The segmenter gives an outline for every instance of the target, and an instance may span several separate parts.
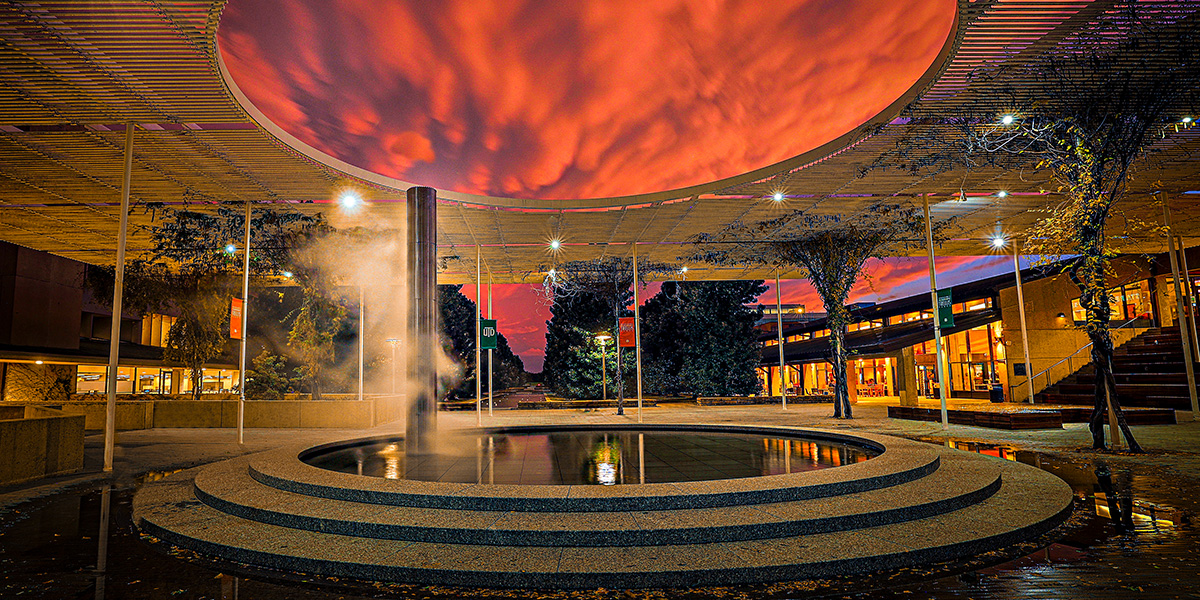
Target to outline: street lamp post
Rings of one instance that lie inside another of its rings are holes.
[[[606,385],[607,381],[606,372],[606,345],[608,341],[612,339],[612,336],[606,333],[602,333],[595,336],[595,339],[601,344],[602,366],[602,400],[607,401],[607,396]]]

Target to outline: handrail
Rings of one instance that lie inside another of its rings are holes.
[[[1026,380],[1035,381],[1037,377],[1049,373],[1051,370],[1067,361],[1069,373],[1074,373],[1073,364],[1069,363],[1074,357],[1082,351],[1090,348],[1094,342],[1088,342],[1061,360],[1031,376],[1027,376],[1018,383],[1010,383],[1009,387],[1010,397],[1014,388],[1025,384]],[[1133,317],[1115,327],[1110,327],[1110,330],[1117,330],[1122,329],[1136,321],[1143,320],[1139,317]],[[1050,380],[1050,376],[1047,374],[1047,388],[1054,384]]]

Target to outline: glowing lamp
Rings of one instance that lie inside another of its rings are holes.
[[[688,267],[684,266],[682,268],[681,266],[680,272],[686,274],[688,270]]]
[[[293,277],[293,273],[289,271],[284,271],[280,274],[284,277],[289,279]]]
[[[780,202],[783,200],[784,196],[781,192],[776,192],[772,195],[772,199],[776,202]]]
[[[237,251],[237,247],[233,244],[232,243],[227,245],[224,249],[226,253],[231,254],[235,253]]]
[[[561,246],[561,241],[557,239],[554,239],[550,241],[549,245],[552,250],[559,250]]]
[[[1014,121],[1014,117],[1011,115],[1004,115],[1001,120],[1002,125],[1011,125]]]
[[[1186,124],[1191,122],[1194,120],[1190,117],[1183,117],[1181,121]]]
[[[1005,198],[1008,194],[1007,192],[1002,190],[996,193],[996,196],[1000,198]]]
[[[1004,247],[1007,241],[1003,237],[997,236],[992,239],[991,243],[993,247],[998,249]]]

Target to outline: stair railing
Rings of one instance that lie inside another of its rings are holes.
[[[1079,353],[1092,347],[1093,343],[1089,342],[1071,353],[1071,354],[1039,372],[1016,383],[1010,383],[1009,387],[1010,399],[1012,396],[1013,390],[1021,385],[1025,385],[1025,379],[1029,379],[1033,381],[1036,388],[1036,379],[1042,375],[1046,375],[1047,385],[1043,390],[1050,387],[1059,381],[1076,372],[1076,369],[1073,364],[1073,360]],[[1063,363],[1067,363],[1067,374],[1057,380],[1051,380],[1051,371]],[[1110,331],[1122,329],[1139,320],[1139,317],[1134,317],[1126,321],[1115,327],[1109,327]],[[1092,358],[1088,357],[1086,361],[1090,362]],[[1031,397],[1030,401],[1032,404],[1033,400]]]

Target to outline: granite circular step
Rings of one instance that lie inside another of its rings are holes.
[[[924,478],[892,486],[838,496],[834,503],[827,498],[710,508],[589,512],[485,511],[394,506],[312,497],[260,485],[248,476],[248,459],[235,459],[201,469],[195,478],[195,496],[204,503],[230,515],[265,523],[315,531],[375,538],[447,543],[546,546],[666,545],[698,540],[729,541],[818,533],[911,520],[941,514],[979,502],[1000,488],[999,472],[988,468],[983,457],[966,457],[938,469]]]
[[[690,508],[612,510],[614,498],[671,498],[669,491],[646,485],[627,485],[599,496],[601,511],[531,511],[519,489],[538,486],[467,486],[475,496],[496,503],[507,497],[522,508],[498,511],[476,510],[454,502],[438,508],[308,496],[265,485],[251,476],[253,464],[269,469],[269,462],[299,463],[296,449],[255,455],[184,471],[145,486],[135,497],[134,520],[145,533],[194,552],[259,567],[378,581],[492,587],[551,588],[630,588],[727,585],[843,575],[913,566],[978,554],[1038,536],[1063,522],[1072,507],[1070,487],[1053,475],[1019,463],[883,436],[868,436],[886,450],[866,462],[821,471],[751,478],[736,489],[738,503]],[[919,476],[880,484],[881,473],[854,469],[884,459],[893,452],[893,468],[911,470],[913,462],[933,465]],[[370,491],[412,497],[413,489],[378,485],[414,483],[347,475],[348,482]],[[783,501],[753,501],[778,496],[780,489],[810,486],[821,492],[786,493]],[[829,474],[838,474],[849,483],[839,495],[826,493],[838,484]],[[431,503],[438,493],[423,488],[419,494]],[[598,497],[580,494],[578,507]],[[739,479],[703,483],[729,486]],[[532,498],[544,498],[546,490],[533,490]],[[444,498],[464,495],[465,489],[456,489]]]

